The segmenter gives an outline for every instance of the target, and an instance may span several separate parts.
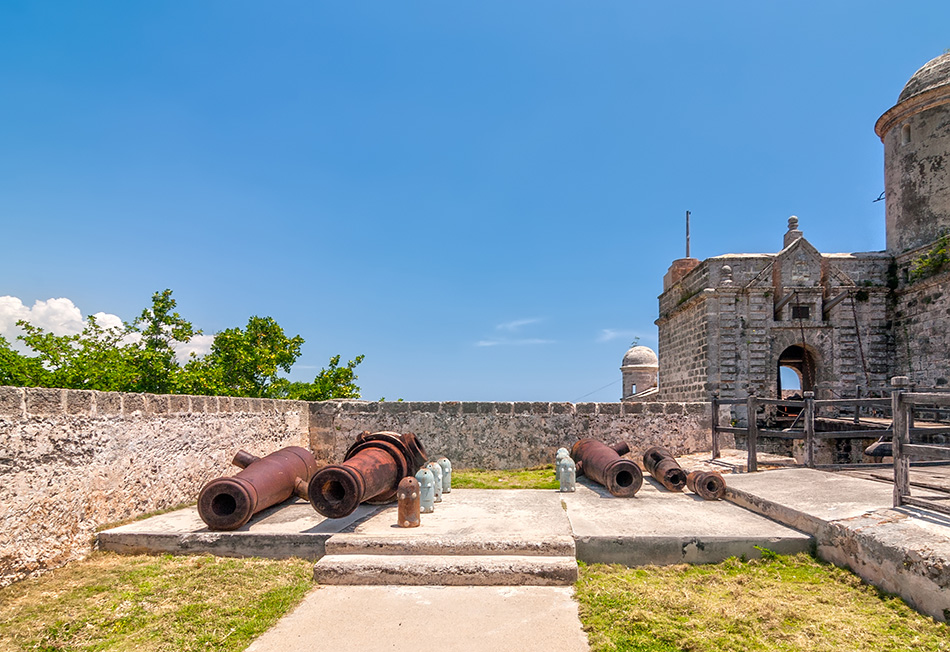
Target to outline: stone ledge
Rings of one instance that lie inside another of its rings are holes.
[[[24,417],[26,412],[25,397],[25,389],[18,387],[0,386],[0,415],[20,418]]]
[[[66,390],[45,388],[27,388],[25,396],[25,406],[27,415],[32,416],[59,416],[64,414],[65,408],[65,394]]]

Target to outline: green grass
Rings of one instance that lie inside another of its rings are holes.
[[[554,475],[554,466],[550,464],[529,469],[509,470],[492,470],[472,469],[452,470],[452,488],[475,489],[558,489],[559,485]]]
[[[821,563],[804,554],[794,556],[768,555],[768,559],[743,562],[735,558],[712,565],[631,568],[582,564],[576,590],[582,622],[587,630],[592,651],[700,652],[727,651],[844,651],[893,652],[950,650],[950,628],[912,610],[900,599],[864,584],[851,572]]]
[[[241,650],[299,602],[312,585],[312,563],[301,559],[279,560],[218,558],[210,556],[122,556],[112,553],[95,553],[89,558],[0,590],[0,651],[15,650],[218,650]]]

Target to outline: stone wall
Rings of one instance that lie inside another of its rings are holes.
[[[943,273],[911,283],[904,282],[898,292],[894,308],[893,329],[895,341],[896,359],[892,375],[906,375],[921,387],[946,386],[950,380],[950,367],[947,353],[950,349],[950,272]],[[905,259],[898,264],[902,271],[911,265],[913,261]]]
[[[658,373],[658,390],[661,399],[667,401],[700,401],[708,398],[709,364],[708,331],[711,293],[700,289],[696,294],[683,294],[684,300],[667,313],[661,312],[661,317],[657,320],[659,341],[658,348],[662,355]]]
[[[416,433],[432,457],[446,455],[456,468],[520,468],[552,463],[557,448],[572,445],[578,438],[591,437],[610,443],[623,439],[628,442],[634,456],[655,445],[667,447],[676,454],[710,450],[710,408],[708,403],[603,403],[435,402],[429,403],[407,402],[329,401],[311,404],[311,446],[319,460],[339,461],[360,432],[385,430]]]
[[[214,477],[236,473],[229,461],[239,447],[260,455],[288,445],[307,445],[308,438],[307,404],[303,402],[237,398],[108,393],[76,390],[0,387],[0,586],[84,556],[90,550],[94,532],[101,525],[193,501],[203,484]]]

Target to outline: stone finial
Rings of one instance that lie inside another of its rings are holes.
[[[728,265],[723,265],[721,268],[721,280],[720,284],[728,286],[733,284],[732,268]]]
[[[797,240],[803,237],[803,232],[799,228],[799,221],[798,217],[793,215],[788,218],[788,230],[784,237],[783,248],[785,248]]]

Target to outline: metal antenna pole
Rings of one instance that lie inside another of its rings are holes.
[[[686,258],[690,258],[690,211],[686,210]]]

